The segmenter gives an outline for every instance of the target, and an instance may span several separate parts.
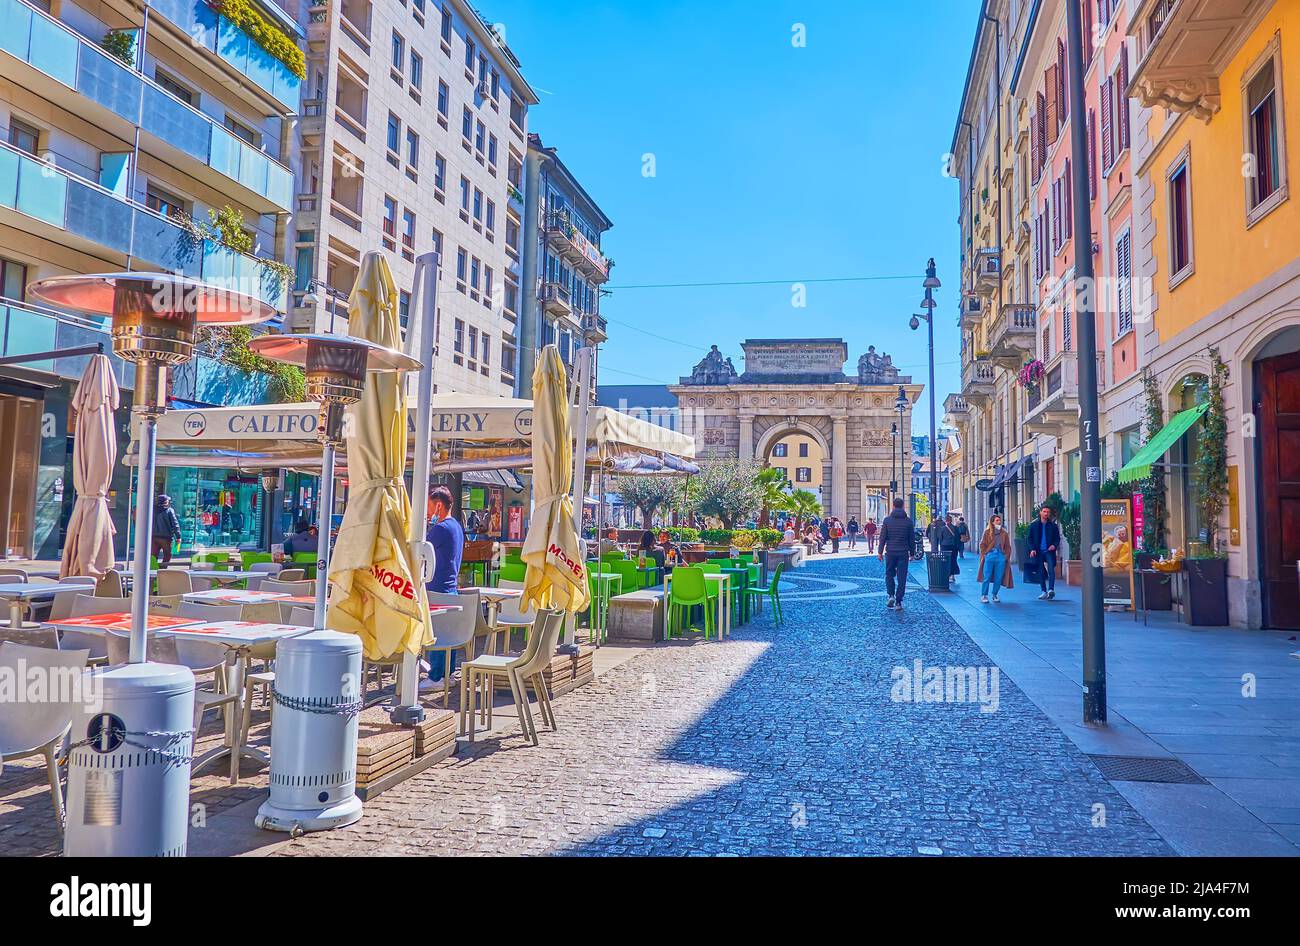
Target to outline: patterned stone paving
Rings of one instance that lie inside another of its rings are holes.
[[[723,644],[698,641],[663,646],[639,655],[556,702],[560,732],[543,732],[539,749],[525,743],[513,725],[374,800],[357,826],[293,840],[277,850],[287,855],[531,854],[777,855],[781,854],[1154,855],[1173,853],[1088,761],[1008,679],[999,679],[996,711],[983,713],[975,702],[902,702],[891,699],[894,667],[988,667],[990,661],[930,597],[914,586],[901,615],[884,610],[882,566],[874,559],[816,560],[789,579],[785,623],[777,628],[768,610]]]

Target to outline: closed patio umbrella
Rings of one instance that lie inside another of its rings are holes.
[[[546,345],[540,353],[533,378],[532,460],[534,507],[521,555],[527,567],[524,585],[524,600],[538,607],[552,607],[574,612],[587,608],[589,600],[586,567],[574,518],[573,500],[570,494],[573,460],[573,433],[570,426],[566,372],[555,345]]]
[[[74,395],[72,405],[76,412],[73,459],[73,485],[76,495],[75,504],[68,524],[60,571],[61,578],[78,575],[100,578],[115,565],[113,538],[115,534],[107,499],[112,470],[117,457],[114,411],[119,407],[119,389],[107,355],[93,355]]]
[[[370,372],[361,401],[346,408],[345,425],[350,493],[328,572],[332,585],[327,625],[332,629],[354,633],[362,638],[366,659],[381,660],[405,651],[414,653],[432,644],[426,592],[409,545],[411,505],[403,477],[407,442],[407,420],[401,373]],[[399,350],[402,346],[396,287],[388,265],[380,253],[367,252],[349,301],[349,333],[356,338]]]

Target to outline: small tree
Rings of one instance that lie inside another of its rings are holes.
[[[789,510],[795,517],[795,533],[801,532],[804,521],[815,516],[820,516],[822,512],[822,507],[816,496],[811,490],[797,489],[790,496]]]
[[[769,527],[771,512],[789,510],[790,497],[784,490],[785,478],[781,471],[773,467],[766,467],[760,471],[756,478],[761,491],[761,505],[757,527],[764,529]]]
[[[1209,352],[1211,363],[1208,407],[1202,418],[1198,441],[1198,449],[1193,474],[1200,493],[1200,512],[1206,528],[1208,551],[1215,556],[1221,554],[1219,546],[1220,519],[1227,504],[1229,486],[1227,468],[1227,414],[1223,391],[1228,381],[1228,367],[1221,359],[1218,348],[1210,348]]]
[[[680,481],[674,477],[646,475],[648,476],[621,476],[614,479],[612,484],[613,490],[621,496],[625,503],[635,506],[641,512],[643,528],[650,531],[653,527],[653,520],[656,513],[662,509],[671,505],[680,495]]]
[[[731,458],[704,461],[701,465],[701,472],[697,478],[699,490],[696,510],[699,514],[717,516],[728,530],[734,528],[735,523],[758,511],[762,504],[763,492],[757,480],[762,467],[756,461]]]
[[[1144,548],[1151,553],[1166,548],[1167,532],[1167,505],[1165,475],[1163,470],[1153,469],[1150,475],[1139,484],[1139,491],[1143,497],[1144,537]],[[1142,431],[1145,442],[1149,442],[1164,426],[1165,422],[1159,385],[1154,375],[1148,370],[1144,370],[1143,377],[1144,403],[1142,423]]]

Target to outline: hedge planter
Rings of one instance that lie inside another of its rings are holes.
[[[1024,538],[1014,538],[1014,548],[1015,562],[1023,567],[1028,561],[1028,540]]]
[[[1195,626],[1226,626],[1229,622],[1227,590],[1227,560],[1223,558],[1210,558],[1194,559],[1188,558],[1183,563],[1186,574],[1187,604],[1187,624]]]
[[[1171,575],[1148,572],[1144,574],[1139,570],[1145,569],[1150,570],[1156,557],[1152,554],[1138,552],[1134,556],[1135,568],[1140,572],[1135,576],[1141,601],[1145,603],[1146,609],[1152,611],[1171,611],[1173,604],[1172,592],[1173,580]]]

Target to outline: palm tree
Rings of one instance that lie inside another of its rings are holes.
[[[803,523],[805,519],[821,515],[822,507],[816,496],[812,491],[803,489],[796,489],[789,496],[789,502],[788,511],[794,514],[796,519],[795,532],[801,532]]]
[[[761,506],[757,528],[764,529],[769,528],[771,512],[789,509],[789,495],[784,491],[785,477],[779,470],[773,467],[766,467],[754,478],[761,491]]]

